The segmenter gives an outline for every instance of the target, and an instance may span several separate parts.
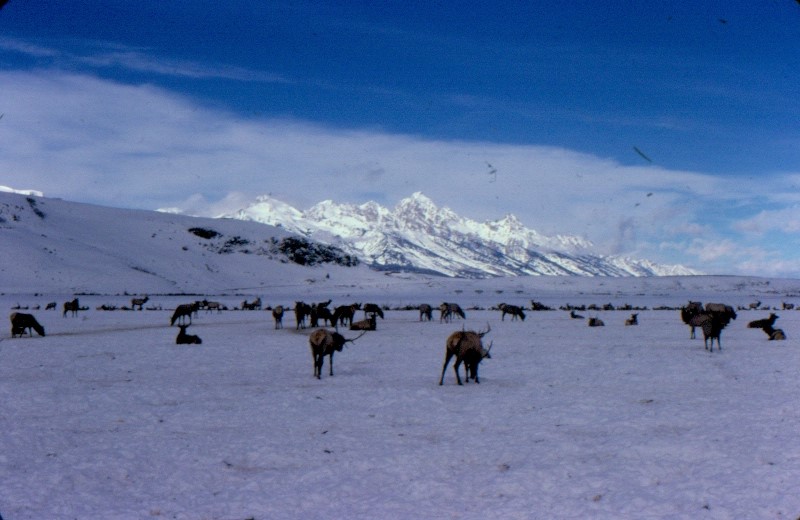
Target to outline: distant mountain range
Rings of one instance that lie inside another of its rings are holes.
[[[304,212],[269,196],[259,196],[253,204],[221,217],[259,222],[280,227],[315,241],[337,246],[376,269],[407,271],[470,278],[529,275],[641,276],[675,276],[701,274],[681,265],[660,265],[647,260],[597,254],[592,243],[579,237],[566,235],[546,236],[526,227],[512,214],[499,220],[480,223],[458,215],[448,208],[438,206],[422,193],[417,192],[401,201],[391,210],[371,201],[360,205],[338,204],[329,200],[321,202]]]

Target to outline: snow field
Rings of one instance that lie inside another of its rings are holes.
[[[800,312],[784,311],[776,325],[786,330],[790,340],[770,343],[762,331],[745,328],[748,321],[766,316],[766,311],[741,312],[722,334],[722,352],[705,352],[702,339],[691,340],[676,311],[639,311],[639,327],[622,326],[630,311],[581,312],[603,318],[607,327],[593,328],[561,311],[527,313],[525,322],[500,321],[499,311],[467,311],[467,321],[419,323],[417,312],[388,311],[375,330],[334,355],[334,377],[329,377],[327,357],[321,380],[315,380],[307,337],[311,330],[295,331],[293,314],[286,314],[283,330],[274,330],[271,315],[264,311],[201,312],[187,332],[201,336],[203,345],[174,345],[177,327],[168,327],[171,311],[95,312],[96,298],[81,298],[92,310],[63,319],[60,312],[32,311],[47,330],[47,337],[4,339],[0,343],[0,471],[5,477],[0,490],[0,511],[5,519],[130,518],[220,519],[271,518],[641,518],[797,518],[800,513],[800,448],[795,437],[800,425],[800,382],[794,373],[800,359],[795,339]],[[456,385],[451,361],[442,387],[438,386],[447,335],[462,328],[484,329],[491,324],[492,358],[480,363],[481,384]]]

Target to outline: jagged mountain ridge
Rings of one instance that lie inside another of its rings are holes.
[[[632,276],[689,275],[698,273],[682,266],[662,266],[646,260],[596,254],[592,243],[579,237],[566,235],[546,236],[526,227],[513,215],[507,215],[501,219],[482,223],[460,216],[447,207],[439,207],[422,193],[418,192],[400,201],[392,211],[372,201],[359,205],[339,204],[327,199],[303,212],[269,196],[260,196],[248,207],[221,217],[250,220],[281,227],[320,242],[333,244],[378,269],[391,269],[435,273],[448,276],[474,278],[498,276],[541,275]]]

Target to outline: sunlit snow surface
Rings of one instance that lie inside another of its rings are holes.
[[[336,354],[331,378],[326,359],[321,380],[314,379],[307,330],[296,331],[293,314],[286,315],[284,330],[275,330],[269,311],[199,312],[188,332],[201,336],[203,345],[175,346],[177,328],[168,326],[172,308],[195,298],[152,295],[147,305],[160,310],[98,312],[97,305],[129,305],[129,295],[80,296],[89,310],[63,318],[60,305],[73,295],[2,295],[2,309],[58,302],[58,311],[31,310],[46,329],[47,337],[10,338],[10,325],[0,337],[0,512],[5,519],[174,518],[178,519],[387,518],[623,518],[796,519],[800,514],[800,390],[799,311],[775,311],[789,340],[773,343],[746,322],[769,315],[767,310],[745,311],[722,332],[722,352],[705,352],[702,339],[691,339],[676,310],[639,311],[639,327],[622,325],[632,311],[585,311],[580,314],[600,317],[607,326],[595,329],[561,311],[528,312],[525,322],[501,321],[498,311],[467,309],[467,321],[420,323],[417,312],[395,310],[404,305],[450,301],[486,308],[502,301],[529,306],[531,297],[547,304],[681,305],[689,296],[743,306],[756,299],[769,306],[800,300],[795,282],[696,278],[664,280],[551,280],[537,291],[514,289],[520,281],[450,281],[444,285],[410,284],[403,293],[375,285],[327,292],[325,287],[291,284],[262,293],[265,305],[334,299],[333,305],[370,300],[389,307],[377,328]],[[484,329],[491,325],[492,357],[480,365],[481,384],[456,385],[451,363],[439,387],[446,336],[460,328]],[[210,296],[230,307],[239,306],[243,296]]]

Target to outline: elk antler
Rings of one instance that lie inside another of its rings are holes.
[[[485,335],[489,333],[491,329],[490,325],[487,321],[487,330],[483,332],[479,332],[478,334],[481,338]]]

